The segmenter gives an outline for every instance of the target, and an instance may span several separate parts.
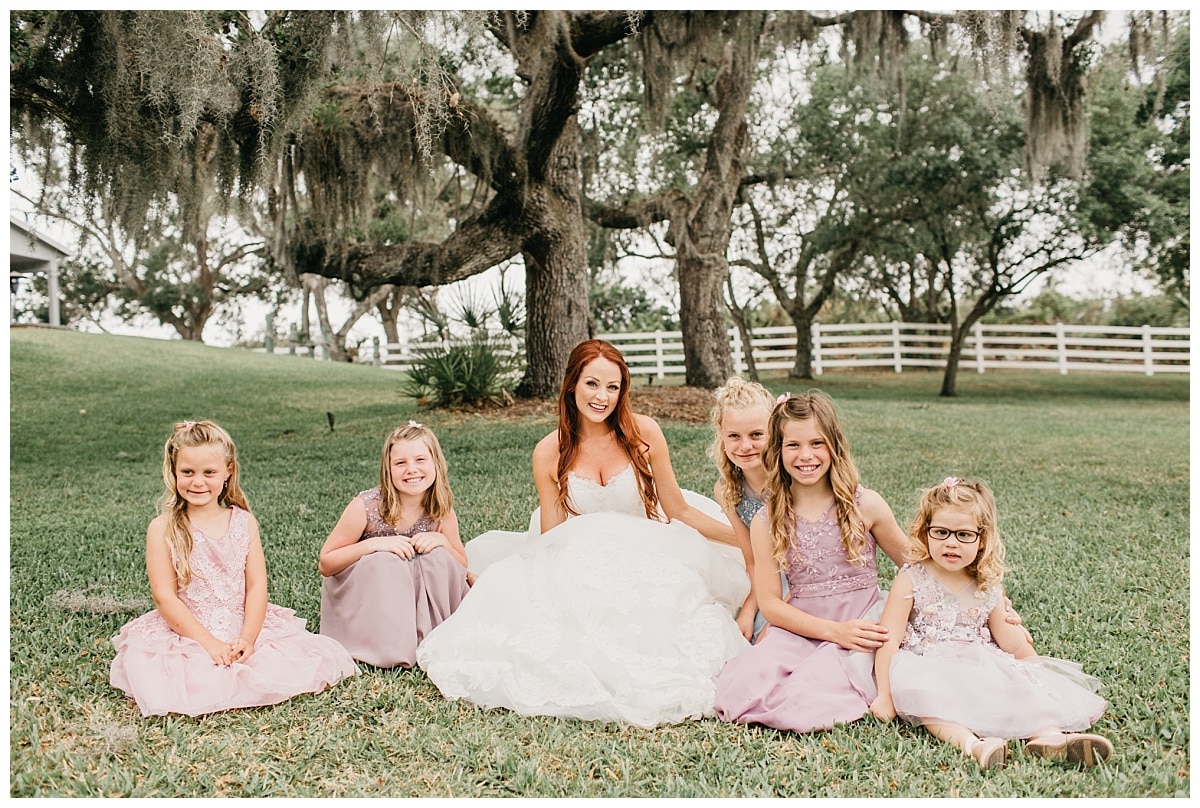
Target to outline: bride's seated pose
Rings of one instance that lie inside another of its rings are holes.
[[[750,590],[743,554],[717,503],[678,486],[662,430],[652,418],[632,412],[629,402],[629,370],[620,352],[605,341],[587,340],[572,350],[559,398],[559,425],[535,447],[531,464],[540,504],[526,533],[493,530],[466,543],[470,569],[479,578],[457,611],[429,634],[418,649],[418,663],[445,696],[531,715],[556,715],[649,727],[713,714],[714,677],[725,661],[749,647],[733,618]]]

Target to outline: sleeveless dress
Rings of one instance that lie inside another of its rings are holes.
[[[722,720],[740,723],[757,723],[783,730],[802,732],[831,728],[834,724],[854,721],[863,716],[876,694],[872,671],[874,654],[845,650],[836,644],[801,636],[773,626],[756,645],[728,663],[716,678],[716,713]],[[798,516],[793,540],[788,552],[788,603],[804,611],[829,620],[842,621],[860,618],[878,620],[885,602],[877,580],[874,537],[868,532],[863,567],[855,567],[847,560],[833,504],[814,522]],[[765,507],[755,518],[764,519],[768,515]]]
[[[416,648],[423,638],[454,611],[467,593],[466,570],[445,547],[438,547],[428,553],[419,553],[410,561],[390,552],[378,552],[365,555],[339,573],[322,578],[320,633],[338,640],[356,660],[379,668],[412,667],[416,658]],[[413,536],[420,532],[435,531],[440,527],[425,514],[404,531],[384,521],[379,512],[380,488],[359,493],[367,515],[367,524],[359,541],[379,536]]]
[[[1025,739],[1051,727],[1070,732],[1086,730],[1103,714],[1107,702],[1095,694],[1101,683],[1073,662],[1041,656],[1018,660],[997,646],[987,626],[988,615],[1001,603],[1002,589],[996,586],[981,598],[973,581],[956,593],[949,592],[920,562],[903,566],[913,583],[913,602],[905,637],[890,666],[892,698],[898,715],[914,725],[942,722],[961,724],[981,736]]]
[[[255,643],[256,650],[245,660],[226,667],[216,664],[198,641],[182,637],[171,629],[156,609],[126,623],[112,640],[117,652],[110,669],[110,683],[134,699],[143,715],[183,714],[195,716],[229,709],[277,704],[301,693],[318,693],[344,677],[359,673],[347,651],[335,640],[305,631],[305,622],[290,609],[268,604],[263,626]],[[249,547],[249,514],[235,506],[226,535],[214,538],[192,524],[193,547],[190,559],[194,577],[179,594],[182,601],[206,629],[225,642],[238,638],[244,621],[245,565]]]
[[[741,494],[738,502],[735,507],[735,511],[740,520],[749,528],[752,519],[765,504],[759,494],[752,489],[744,479],[741,482]],[[754,619],[751,642],[756,643],[767,625],[767,621],[761,611],[757,611]],[[789,586],[785,575],[781,570],[780,574],[782,598],[787,599],[789,591]]]
[[[466,543],[472,568],[481,574],[457,612],[428,635],[417,651],[418,663],[447,698],[467,700],[485,708],[503,707],[525,715],[551,715],[648,727],[712,715],[713,677],[726,660],[748,647],[733,618],[750,588],[740,551],[711,542],[681,522],[659,522],[647,519],[631,465],[603,485],[572,475],[567,479],[572,505],[580,512],[544,534],[494,531]],[[684,492],[690,503],[719,516],[718,504],[693,492]]]

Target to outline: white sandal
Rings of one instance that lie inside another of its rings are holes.
[[[981,769],[985,770],[1002,767],[1006,764],[1008,749],[1008,743],[1006,739],[994,737],[977,738],[971,748],[970,755],[977,760]]]

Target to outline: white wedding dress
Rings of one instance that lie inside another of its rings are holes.
[[[631,465],[603,486],[571,474],[568,484],[573,505],[580,513],[543,535],[538,534],[539,516],[535,511],[529,532],[490,531],[466,543],[471,568],[480,577],[454,614],[428,634],[417,650],[417,661],[446,698],[466,700],[487,708],[504,707],[525,715],[548,715],[617,722],[644,727],[713,715],[714,678],[726,661],[749,647],[733,618],[750,590],[744,562],[738,549],[712,542],[681,522],[656,522],[646,518]],[[719,519],[724,518],[715,502],[692,492],[684,492],[690,504]]]

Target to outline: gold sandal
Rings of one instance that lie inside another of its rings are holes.
[[[985,770],[1004,767],[1007,758],[1008,744],[1006,739],[996,737],[978,738],[971,748],[971,756],[977,760],[981,769]]]
[[[1086,733],[1066,733],[1061,735],[1060,739],[1052,742],[1038,738],[1030,739],[1025,745],[1025,753],[1051,760],[1060,761],[1084,768],[1089,768],[1107,760],[1113,753],[1114,749],[1112,744],[1108,739],[1096,734]]]

